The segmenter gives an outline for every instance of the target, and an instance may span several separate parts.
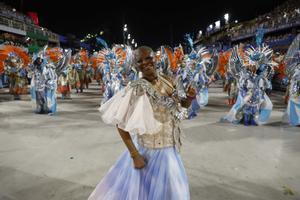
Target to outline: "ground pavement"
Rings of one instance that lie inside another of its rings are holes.
[[[124,145],[114,127],[106,125],[102,122],[98,110],[101,96],[98,85],[93,83],[90,89],[78,94],[72,94],[72,100],[58,100],[58,112],[56,116],[40,115],[33,113],[29,95],[24,95],[20,101],[13,101],[3,88],[0,92],[0,200],[85,200],[125,149]],[[274,109],[269,124],[257,127],[249,127],[217,122],[231,108],[225,104],[226,97],[221,88],[213,87],[210,91],[210,97],[208,106],[202,109],[198,117],[188,121],[184,121],[182,125],[186,135],[181,153],[189,180],[192,200],[300,200],[300,134],[299,127],[291,127],[281,122],[284,108],[282,93],[274,93],[270,96],[274,103]]]

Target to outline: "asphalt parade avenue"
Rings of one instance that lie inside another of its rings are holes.
[[[20,101],[13,101],[3,88],[1,89],[0,100],[0,200],[83,200],[87,198],[97,184],[126,148],[115,128],[104,124],[101,119],[98,110],[101,98],[99,86],[93,82],[90,89],[78,94],[72,92],[72,100],[61,100],[59,95],[57,116],[51,116],[34,114],[29,95],[24,95]],[[270,95],[274,105],[271,120],[268,124],[257,127],[248,127],[226,123],[220,123],[219,119],[227,113],[230,108],[226,103],[226,95],[220,87],[209,88],[209,105],[203,109],[195,119],[183,121],[182,125],[185,136],[181,153],[189,180],[191,196],[191,200],[300,200],[300,134],[299,127],[294,127],[281,123],[282,116],[286,106],[283,103],[283,93],[275,92]]]

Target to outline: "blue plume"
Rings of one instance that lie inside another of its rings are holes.
[[[163,46],[161,49],[161,55],[165,55],[166,54],[165,49]]]
[[[106,48],[108,48],[108,46],[106,42],[106,41],[99,37],[96,37],[96,40],[98,44],[104,46]]]
[[[189,58],[195,60],[197,57],[197,53],[194,51],[192,51],[188,56]]]
[[[253,61],[259,61],[263,55],[259,52],[256,52],[252,55],[250,55],[250,59]]]
[[[114,59],[116,58],[116,57],[114,53],[113,52],[109,52],[109,53],[105,55],[106,59],[111,59],[109,60]]]
[[[257,32],[256,33],[256,43],[257,47],[261,45],[262,43],[265,31],[263,28],[258,28]]]
[[[193,41],[190,34],[185,34],[184,39],[185,37],[185,41],[186,39],[188,43],[190,46],[192,50],[193,48]]]

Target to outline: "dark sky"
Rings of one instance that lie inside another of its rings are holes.
[[[122,27],[124,23],[127,23],[130,32],[138,43],[157,47],[162,44],[175,45],[182,41],[184,33],[195,33],[201,29],[205,31],[207,26],[218,20],[224,23],[223,16],[227,11],[230,15],[230,21],[238,20],[239,21],[250,19],[260,14],[271,11],[274,7],[280,5],[285,0],[252,0],[249,5],[249,1],[241,0],[235,4],[233,0],[219,1],[212,0],[204,1],[190,1],[182,0],[178,3],[163,1],[150,1],[140,0],[139,3],[130,3],[127,1],[120,2],[112,0],[82,0],[78,1],[56,0],[3,0],[8,4],[16,7],[17,11],[21,9],[25,12],[30,11],[34,11],[38,13],[41,26],[46,27],[54,32],[64,35],[71,33],[75,35],[79,38],[83,38],[88,33],[99,33],[99,31],[104,29],[105,33],[104,37],[115,43],[121,43],[123,38],[122,33]]]

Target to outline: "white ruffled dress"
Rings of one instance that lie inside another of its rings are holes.
[[[139,153],[145,158],[147,164],[144,168],[139,170],[134,168],[130,154],[127,150],[122,154],[116,163],[111,168],[88,198],[88,200],[186,200],[190,199],[188,181],[180,155],[174,146],[162,148],[148,148],[135,141]],[[149,96],[145,93],[141,95],[136,95],[133,87],[127,86],[104,104],[99,109],[102,114],[103,121],[108,124],[115,125],[124,130],[129,132],[133,136],[154,135],[161,130],[164,124],[156,119],[152,103]]]

